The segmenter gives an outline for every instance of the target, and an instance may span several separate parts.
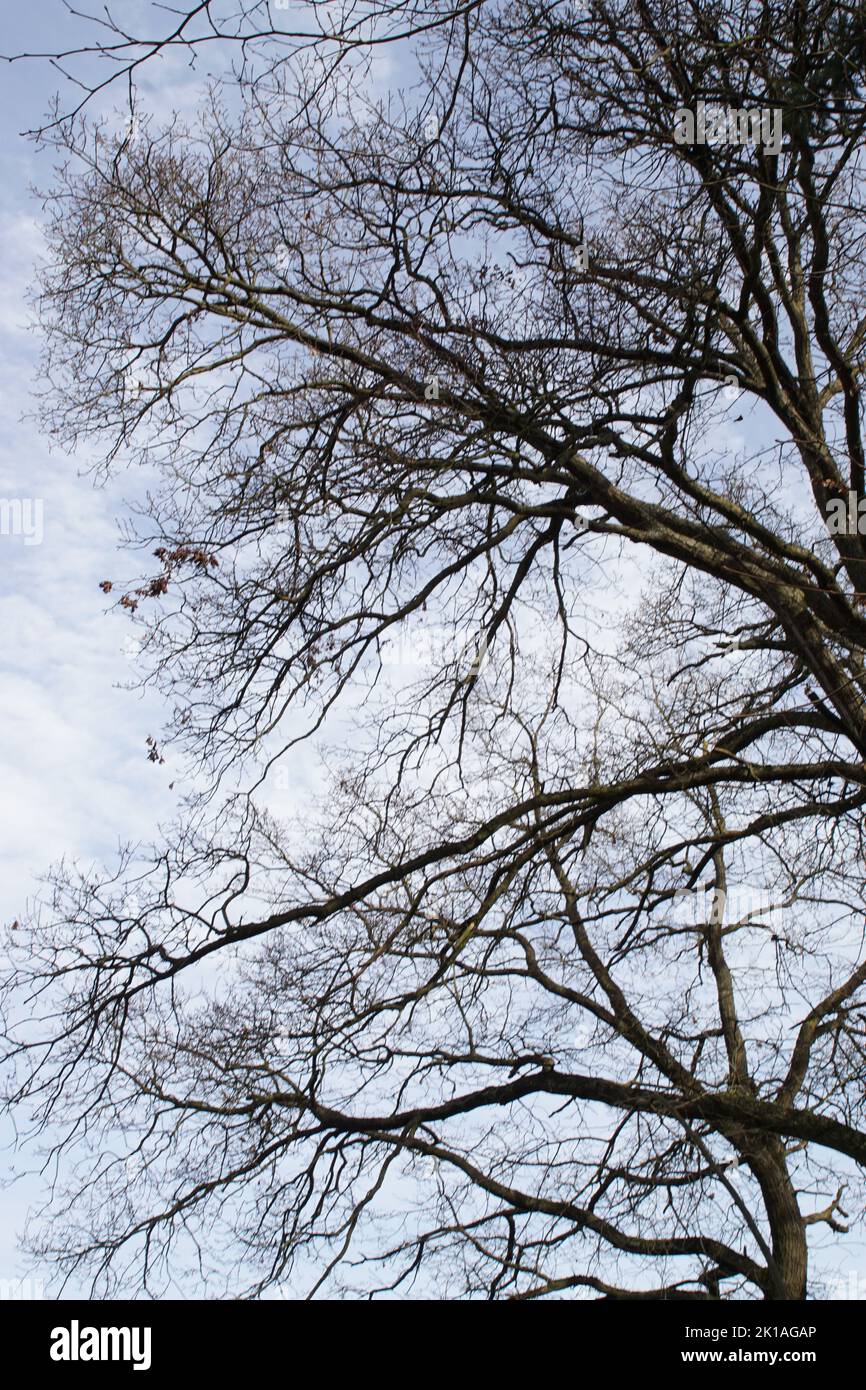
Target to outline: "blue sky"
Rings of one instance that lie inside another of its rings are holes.
[[[145,740],[162,722],[160,699],[119,688],[134,675],[127,647],[130,634],[119,615],[106,612],[107,601],[97,585],[113,569],[118,521],[142,480],[126,477],[99,488],[85,475],[93,458],[54,451],[29,415],[37,407],[39,345],[27,300],[40,250],[41,206],[29,187],[51,182],[52,153],[40,153],[19,133],[40,122],[61,79],[44,63],[3,64],[0,97],[4,137],[0,145],[3,196],[0,211],[0,371],[4,406],[0,420],[0,498],[42,503],[42,544],[28,543],[35,537],[0,533],[0,623],[3,633],[3,674],[0,686],[2,793],[0,800],[0,921],[5,929],[23,913],[42,873],[62,855],[110,860],[120,839],[149,838],[175,807],[177,791],[168,791],[173,768],[148,762]],[[24,1166],[24,1158],[9,1147],[15,1137],[8,1122],[2,1129],[0,1212],[0,1280],[28,1272],[15,1246],[25,1213],[40,1191],[34,1178],[7,1184]],[[57,46],[79,35],[59,0],[41,0],[38,6],[5,8],[1,49],[5,54]]]

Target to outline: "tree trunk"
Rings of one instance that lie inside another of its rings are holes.
[[[789,1177],[784,1146],[778,1138],[761,1138],[750,1147],[748,1162],[760,1185],[771,1232],[772,1262],[769,1266],[765,1298],[775,1300],[801,1300],[806,1298],[808,1255],[805,1228],[794,1188]]]

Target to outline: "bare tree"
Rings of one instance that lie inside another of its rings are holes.
[[[842,1234],[862,1209],[866,744],[866,544],[856,522],[865,491],[863,440],[863,6],[833,3],[519,3],[302,9],[311,24],[281,27],[263,4],[188,5],[161,39],[97,33],[93,46],[124,81],[171,45],[239,44],[238,82],[203,93],[199,119],[112,132],[85,101],[41,132],[66,157],[50,200],[54,262],[42,285],[51,429],[66,442],[97,439],[107,466],[146,458],[165,480],[136,536],[158,561],[146,574],[102,581],[142,628],[150,675],[171,695],[177,717],[150,757],[186,756],[205,787],[150,854],[131,850],[105,874],[58,869],[42,906],[12,938],[5,996],[8,1097],[48,1139],[62,1182],[32,1237],[34,1248],[105,1293],[194,1278],[255,1295],[272,1286],[529,1298],[547,1295],[799,1299],[821,1288],[809,1275],[810,1233]],[[329,790],[291,823],[268,798],[275,779],[298,776],[305,740],[324,750]],[[382,95],[375,59],[393,51],[411,79]]]

